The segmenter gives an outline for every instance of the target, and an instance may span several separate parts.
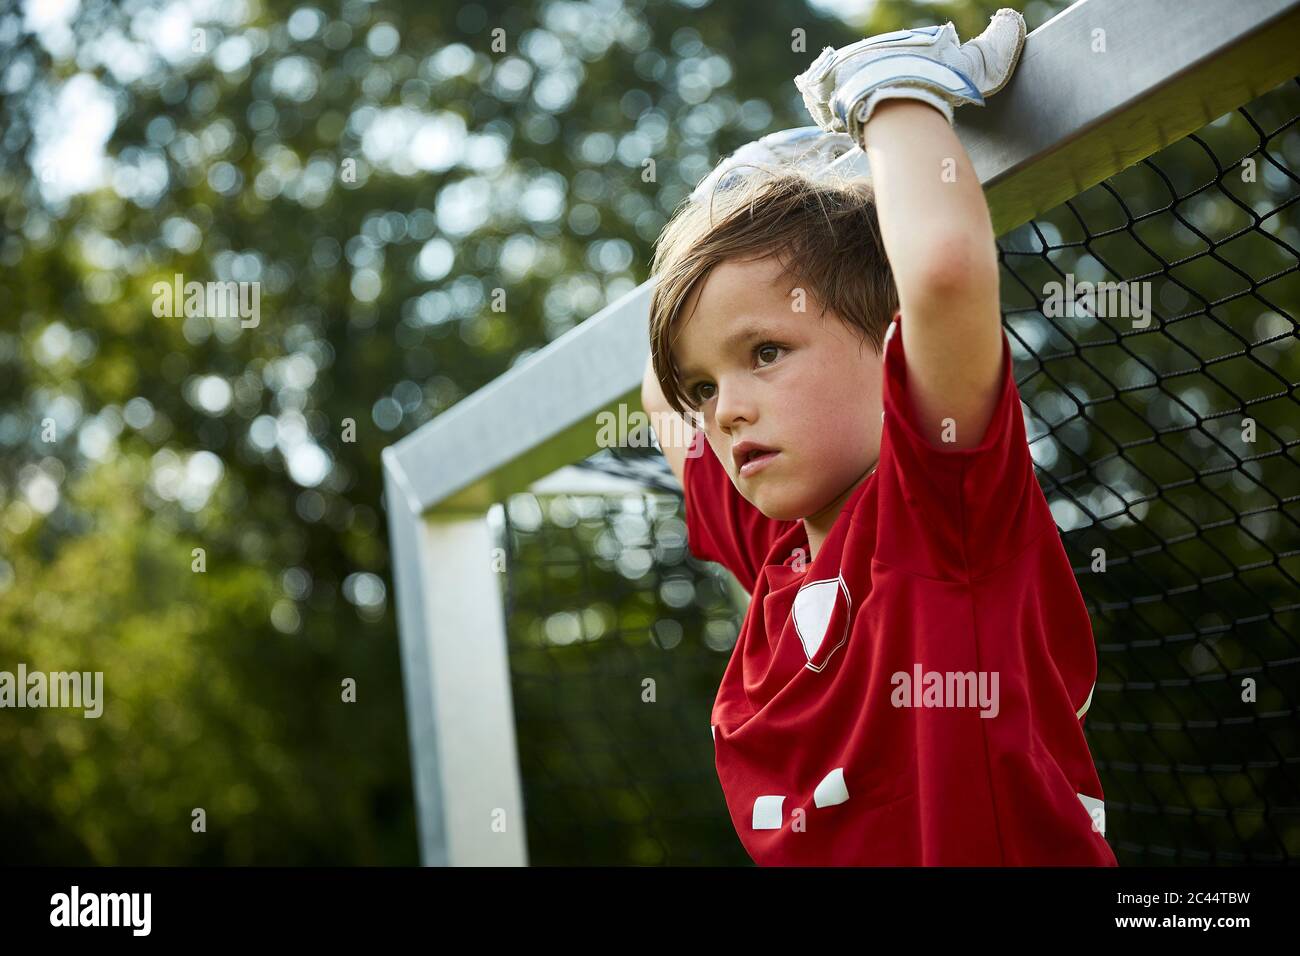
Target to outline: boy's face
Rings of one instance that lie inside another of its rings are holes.
[[[831,310],[826,311],[808,294],[801,313],[794,278],[780,278],[781,263],[771,256],[760,260],[729,260],[714,267],[685,303],[683,325],[672,349],[685,392],[702,417],[707,441],[743,496],[771,519],[786,520],[808,519],[840,506],[878,460],[882,422],[882,357]],[[733,448],[745,439],[778,451],[760,468],[743,471],[733,456]]]

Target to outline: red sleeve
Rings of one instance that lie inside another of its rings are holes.
[[[774,543],[794,522],[768,518],[739,493],[702,433],[697,430],[684,464],[683,479],[688,549],[698,558],[719,563],[730,571],[747,591],[751,591]]]
[[[1049,528],[1056,531],[1050,510],[1035,477],[1007,337],[1002,333],[1002,364],[997,403],[984,435],[976,446],[964,449],[933,444],[920,433],[907,389],[907,368],[899,319],[894,320],[886,337],[883,360],[883,419],[878,481],[879,534],[876,558],[896,568],[931,577],[967,582],[990,572],[1014,558]]]

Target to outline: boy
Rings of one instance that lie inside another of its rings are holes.
[[[1025,34],[1020,14],[1002,9],[982,36],[959,47],[952,25],[883,35],[822,56],[796,81],[826,137],[804,149],[819,164],[848,142],[864,146],[874,183],[825,184],[791,168],[730,184],[717,174],[663,231],[656,252],[650,354],[642,395],[665,455],[684,486],[690,551],[728,567],[753,595],[748,614],[720,684],[711,719],[719,777],[731,817],[746,851],[762,865],[1116,865],[1104,835],[1103,793],[1081,729],[1097,673],[1090,622],[1030,458],[999,307],[996,247],[981,186],[951,126],[952,107],[1000,90],[1014,66]],[[703,431],[674,442],[671,415],[689,411]]]

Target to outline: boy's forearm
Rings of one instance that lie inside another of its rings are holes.
[[[643,408],[648,413],[668,408],[667,402],[653,367],[653,355],[647,359],[641,391]]]
[[[939,111],[924,103],[893,100],[880,104],[866,125],[864,140],[873,180],[883,244],[895,279],[903,321],[901,335],[908,366],[908,391],[917,426],[932,444],[956,449],[975,448],[985,433],[999,393],[1004,343],[999,304],[997,251],[987,204],[972,164],[951,126]]]
[[[694,429],[681,415],[671,409],[663,395],[662,388],[654,372],[652,360],[648,360],[642,383],[642,404],[660,449],[679,483],[686,485],[685,462],[693,443]]]
[[[665,453],[670,449],[686,447],[691,431],[680,414],[672,410],[663,394],[662,388],[655,373],[651,358],[647,363],[642,383],[641,396],[643,409],[648,417],[656,438]]]
[[[917,298],[950,288],[954,282],[996,281],[996,247],[987,203],[976,173],[956,133],[940,113],[924,103],[899,98],[879,104],[864,130],[864,146],[872,174],[882,238],[905,313]]]

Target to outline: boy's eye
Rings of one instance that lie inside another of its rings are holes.
[[[709,383],[700,383],[693,387],[691,391],[691,398],[695,401],[697,406],[708,400],[712,395],[701,395],[699,390],[714,387]]]
[[[761,365],[769,365],[776,361],[780,352],[784,351],[784,347],[773,343],[765,343],[755,347],[753,355],[758,356]],[[689,389],[688,396],[695,404],[696,409],[714,395],[702,395],[700,390],[715,387],[710,383],[702,382],[695,385]],[[771,353],[771,357],[767,359],[762,358],[767,353]]]

